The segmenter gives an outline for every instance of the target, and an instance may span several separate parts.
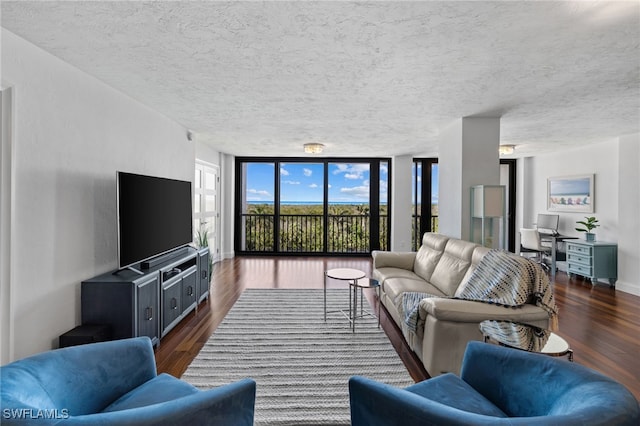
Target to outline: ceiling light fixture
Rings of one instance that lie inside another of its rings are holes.
[[[318,154],[322,152],[324,148],[324,145],[319,143],[307,143],[305,144],[304,145],[304,152],[310,154]]]
[[[500,145],[499,148],[499,154],[502,155],[508,155],[513,154],[515,147],[515,145],[510,145],[506,144],[508,145]]]

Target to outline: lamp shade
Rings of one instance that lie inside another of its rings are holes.
[[[498,217],[502,217],[504,214],[505,202],[505,186],[499,185],[480,185],[472,187],[472,199],[473,203],[472,210],[472,216],[477,218]]]

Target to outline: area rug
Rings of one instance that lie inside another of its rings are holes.
[[[414,383],[384,332],[378,327],[376,318],[357,319],[355,334],[351,330],[349,322],[338,309],[348,310],[348,290],[331,289],[327,292],[328,314],[326,324],[323,318],[323,290],[309,289],[246,289],[181,378],[201,389],[208,389],[248,377],[257,381],[255,425],[350,425],[348,379],[353,375],[361,375],[398,387],[404,387]]]

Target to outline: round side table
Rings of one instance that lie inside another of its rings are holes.
[[[326,323],[327,309],[327,300],[326,295],[327,285],[328,279],[334,279],[344,281],[348,281],[351,285],[351,282],[356,281],[367,276],[364,272],[356,269],[348,268],[337,268],[325,271],[324,284],[324,320]]]
[[[363,297],[363,289],[376,289],[378,296],[377,315],[378,323],[378,327],[380,327],[380,310],[379,291],[380,285],[378,280],[367,278],[357,280],[349,281],[349,284],[352,290],[352,295],[353,303],[350,302],[349,317],[352,327],[352,331],[355,332],[356,319],[365,317],[366,316],[377,317],[364,308]],[[358,289],[360,294],[360,314],[358,314]]]
[[[480,330],[483,334],[485,343],[492,341],[504,346],[527,351],[541,353],[546,355],[559,357],[567,355],[569,361],[573,362],[573,352],[566,340],[549,330],[527,324],[500,320],[486,320],[479,323]]]

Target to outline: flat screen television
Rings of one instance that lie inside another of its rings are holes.
[[[117,178],[118,268],[123,269],[189,244],[193,241],[192,220],[192,193],[191,182],[117,171]]]

